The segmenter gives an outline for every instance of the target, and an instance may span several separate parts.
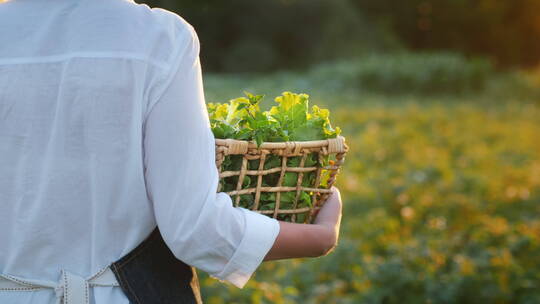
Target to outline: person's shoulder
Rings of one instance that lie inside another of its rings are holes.
[[[193,26],[183,17],[176,13],[162,8],[156,7],[154,8],[150,8],[150,13],[153,15],[157,22],[178,31],[183,31],[190,32],[194,30]]]
[[[122,15],[125,22],[129,24],[133,31],[138,33],[141,39],[148,45],[152,45],[153,51],[159,53],[166,58],[170,58],[171,53],[165,54],[168,51],[173,52],[188,44],[198,44],[198,38],[195,29],[184,17],[179,14],[163,8],[157,7],[151,7],[143,3],[136,3],[130,0],[116,0],[118,4],[117,9],[123,12]]]
[[[118,5],[121,10],[125,11],[125,17],[131,21],[132,25],[146,28],[152,30],[157,33],[167,32],[171,35],[186,34],[191,34],[195,31],[192,25],[182,16],[172,11],[158,7],[151,7],[143,3],[139,3],[129,0],[117,0]]]

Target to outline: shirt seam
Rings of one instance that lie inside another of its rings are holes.
[[[179,69],[182,62],[183,57],[187,51],[187,49],[181,51],[184,45],[178,44],[171,54],[170,64],[166,65],[165,69],[166,73],[165,77],[162,82],[163,84],[162,88],[158,92],[156,97],[153,102],[149,101],[149,106],[143,120],[143,130],[145,130],[146,122],[151,113],[154,108],[160,101],[167,91],[172,84]],[[199,59],[199,50],[195,54],[190,63],[196,64]],[[190,29],[194,35],[195,29],[190,25]],[[198,42],[198,40],[196,40],[197,49],[199,49]],[[182,77],[184,77],[188,74],[183,72]]]
[[[146,57],[138,54],[127,52],[72,52],[55,55],[41,56],[15,57],[0,59],[0,65],[12,65],[34,63],[42,63],[61,62],[69,59],[78,58],[104,58],[127,59],[143,61],[163,70],[169,70],[168,65],[164,62]]]

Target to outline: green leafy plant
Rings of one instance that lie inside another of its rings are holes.
[[[259,104],[264,96],[244,92],[246,96],[233,99],[226,103],[211,103],[207,105],[212,130],[216,138],[255,141],[258,147],[264,142],[306,141],[327,139],[337,137],[341,132],[339,127],[333,128],[330,122],[328,109],[322,109],[315,105],[309,109],[309,95],[286,92],[275,98],[276,105],[265,111],[261,111]],[[295,191],[280,193],[280,209],[292,209],[296,204],[296,208],[312,207],[311,194],[303,190],[297,195]],[[321,186],[326,187],[329,174],[328,170],[322,169],[320,183],[316,185],[316,172],[307,172],[303,174],[301,183],[303,187],[317,188]],[[319,157],[318,153],[309,153],[304,162],[304,167],[326,166],[333,161],[328,155]],[[225,157],[222,166],[222,171],[240,171],[243,155],[230,155]],[[260,198],[259,210],[274,210],[276,200],[276,193],[263,193]],[[232,176],[221,179],[222,191],[226,192],[236,190],[239,176]],[[296,187],[300,176],[295,172],[285,172],[281,186]],[[280,172],[263,175],[262,187],[273,187],[278,185]],[[264,164],[265,170],[281,166],[281,156],[271,154],[266,157]],[[240,198],[240,206],[247,208],[252,207],[254,202],[254,194],[242,194]],[[247,175],[242,182],[242,188],[254,188],[257,184],[257,177]],[[287,159],[287,167],[299,167],[301,163],[301,156],[294,156]],[[259,170],[259,159],[248,161],[248,170]],[[295,221],[304,223],[307,214],[297,214]],[[292,221],[292,215],[278,215],[278,219]]]
[[[308,104],[310,95],[304,94],[297,94],[289,92],[283,92],[281,96],[274,98],[278,105],[273,107],[268,111],[261,111],[259,105],[264,95],[254,95],[248,92],[244,92],[246,96],[233,99],[226,103],[209,103],[208,108],[212,129],[216,138],[230,138],[249,141],[254,140],[259,147],[262,142],[305,141],[334,138],[341,133],[340,127],[332,128],[329,118],[329,111],[314,105],[310,113]]]

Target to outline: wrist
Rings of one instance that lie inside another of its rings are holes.
[[[316,256],[322,256],[326,255],[335,247],[337,240],[335,229],[331,225],[321,224],[314,224],[315,234],[318,246],[318,252]]]

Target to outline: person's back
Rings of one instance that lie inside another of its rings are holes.
[[[87,278],[131,250],[145,238],[156,225],[151,202],[147,197],[143,172],[142,135],[143,120],[163,87],[172,58],[192,38],[189,25],[169,12],[121,0],[98,0],[62,1],[20,0],[0,5],[0,189],[0,239],[2,243],[0,254],[0,273],[57,281],[62,267]],[[119,289],[98,288],[95,294],[100,303],[117,303],[110,300],[125,299]],[[16,303],[36,303],[32,299],[40,298],[40,303],[51,303],[55,293],[47,290],[24,294],[27,299],[19,298]],[[0,292],[0,303],[7,303],[10,295]]]
[[[0,243],[0,274],[56,282],[63,268],[86,279],[132,250],[158,225],[174,253],[217,277],[226,279],[241,287],[273,243],[279,232],[278,220],[232,207],[230,199],[226,194],[216,194],[217,172],[213,166],[213,141],[204,112],[198,56],[199,44],[193,28],[182,17],[162,9],[154,9],[126,0],[13,0],[0,5]],[[32,292],[0,292],[0,303],[55,303],[54,291],[44,289]],[[129,303],[119,288],[101,287],[92,289],[97,303]],[[176,118],[165,116],[172,108],[183,115]],[[170,84],[183,82],[184,76],[188,90]],[[174,137],[176,141],[168,145],[168,139]],[[243,230],[257,226],[262,229]],[[179,105],[174,104],[177,95]]]

